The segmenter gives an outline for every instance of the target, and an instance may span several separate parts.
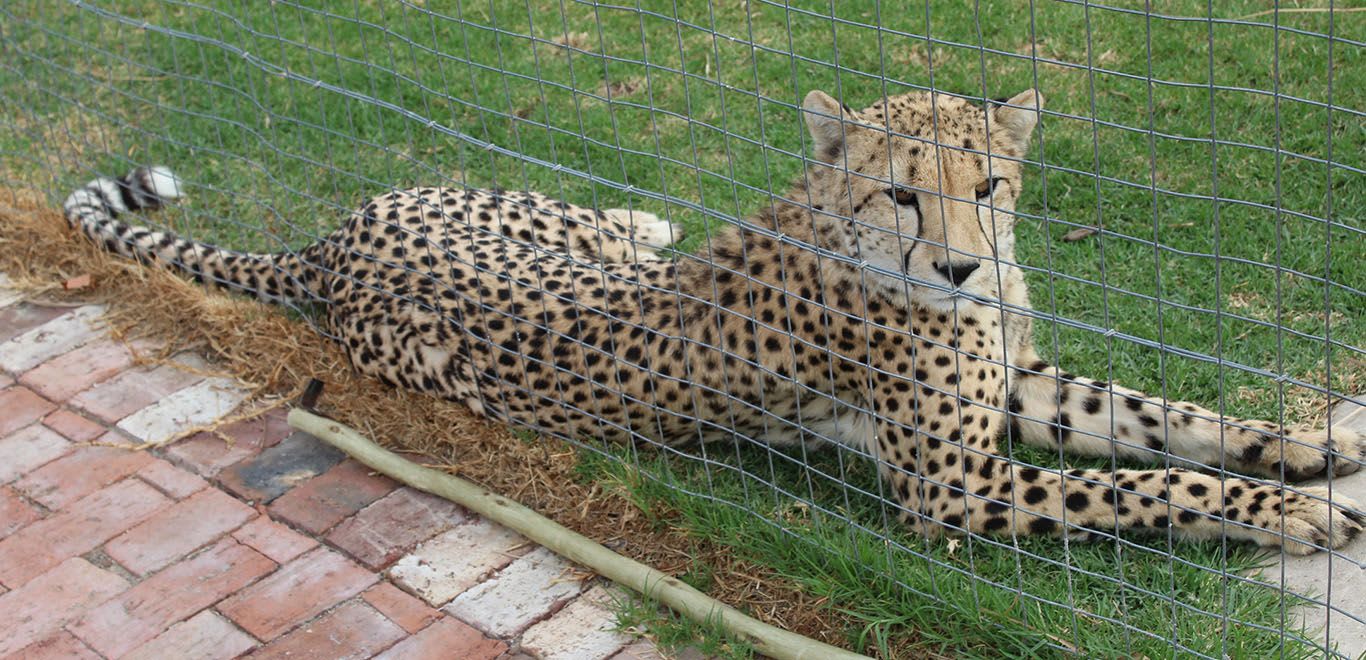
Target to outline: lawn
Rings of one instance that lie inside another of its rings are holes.
[[[760,209],[800,172],[805,137],[796,107],[808,89],[822,89],[858,108],[888,94],[929,87],[991,99],[1036,86],[1049,100],[1021,205],[1019,248],[1037,307],[1062,321],[1036,324],[1040,353],[1071,371],[1210,406],[1230,415],[1301,421],[1318,417],[1329,403],[1321,388],[1353,395],[1366,388],[1366,243],[1361,209],[1366,208],[1366,13],[1263,13],[1270,3],[1245,1],[1204,2],[1155,2],[1162,16],[1144,16],[1142,3],[1118,0],[1103,8],[1068,2],[758,2],[677,0],[601,5],[569,1],[473,2],[154,0],[60,3],[18,0],[0,7],[0,182],[46,190],[55,202],[91,176],[149,163],[170,164],[187,181],[191,199],[158,219],[191,236],[243,249],[298,247],[331,228],[361,198],[387,188],[440,183],[530,189],[601,207],[633,206],[673,218],[688,229],[680,253],[703,246],[711,229]],[[1283,620],[1294,599],[1240,577],[1260,560],[1246,547],[1138,538],[1088,545],[1032,540],[922,541],[891,524],[866,460],[835,451],[810,454],[714,447],[692,454],[585,451],[581,477],[624,489],[647,511],[763,563],[867,624],[844,631],[849,642],[910,656],[930,650],[983,656],[1082,651],[1095,655],[1299,656],[1316,654]],[[627,607],[622,616],[685,640],[693,632]],[[1016,457],[1054,467],[1059,456],[1015,447]],[[1078,242],[1061,237],[1084,225],[1103,230]]]

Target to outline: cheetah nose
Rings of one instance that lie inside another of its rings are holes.
[[[971,261],[969,262],[949,263],[943,264],[935,263],[933,267],[955,286],[959,286],[979,268],[981,264],[977,261]]]

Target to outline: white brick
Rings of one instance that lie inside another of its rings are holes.
[[[1359,405],[1352,401],[1344,400],[1333,407],[1330,416],[1333,427],[1345,427],[1366,434],[1366,406]]]
[[[1319,643],[1330,642],[1337,646],[1337,652],[1346,657],[1366,657],[1366,625],[1344,614],[1362,616],[1361,604],[1366,601],[1366,572],[1355,567],[1366,564],[1366,545],[1359,541],[1336,550],[1332,553],[1318,552],[1304,557],[1278,553],[1261,573],[1263,579],[1291,594],[1285,601],[1292,605],[1301,605],[1289,609],[1290,624],[1319,632],[1309,638]],[[1366,469],[1353,474],[1295,484],[1294,490],[1306,486],[1326,487],[1330,482],[1334,498],[1350,498],[1358,502],[1366,501]],[[1351,408],[1334,411],[1334,424],[1366,423],[1366,418],[1347,419]],[[1299,601],[1293,595],[1303,596],[1309,600]]]
[[[172,394],[157,402],[126,417],[117,424],[119,428],[145,443],[159,443],[176,437],[193,428],[209,424],[231,413],[247,397],[248,392],[237,385],[235,381],[223,378],[209,378]]]
[[[601,660],[610,657],[633,641],[632,637],[616,630],[616,615],[609,609],[614,594],[599,585],[590,590],[549,619],[536,624],[527,630],[520,641],[522,649],[543,660]]]
[[[667,660],[654,643],[647,639],[640,639],[629,645],[613,656],[611,660]],[[685,649],[683,653],[673,656],[678,660],[682,660],[689,649]]]
[[[490,574],[511,562],[514,557],[509,553],[515,548],[524,544],[525,539],[501,526],[479,519],[456,527],[420,545],[412,552],[401,558],[390,568],[389,573],[394,580],[435,607],[439,607],[486,578]]]
[[[574,574],[574,567],[545,548],[539,548],[512,563],[493,578],[475,586],[454,599],[444,610],[493,637],[511,638],[552,611],[559,605],[582,591],[581,581]]]
[[[94,326],[94,321],[104,314],[106,308],[102,305],[88,305],[77,308],[0,345],[0,368],[17,374],[35,367],[51,358],[83,345],[93,339],[102,335],[102,331]]]

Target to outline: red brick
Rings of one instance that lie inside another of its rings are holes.
[[[314,533],[321,533],[393,490],[396,485],[394,481],[382,475],[372,474],[370,468],[353,460],[347,460],[279,497],[270,508],[275,517],[288,521],[301,528]]]
[[[138,471],[153,460],[148,452],[101,446],[78,447],[64,456],[37,469],[15,483],[16,488],[35,501],[50,509],[57,510],[104,487]],[[108,439],[117,440],[117,435],[110,435]]]
[[[107,428],[80,415],[67,410],[57,410],[43,419],[44,424],[74,442],[85,443],[94,439],[107,432]]]
[[[346,551],[369,568],[377,570],[387,566],[420,543],[468,519],[468,514],[458,506],[444,499],[405,487],[394,491],[338,525],[327,537],[329,542]]]
[[[100,656],[79,640],[69,633],[59,630],[54,634],[25,648],[11,656],[4,656],[4,660],[102,660]]]
[[[256,646],[256,641],[213,610],[204,610],[193,617],[175,625],[155,638],[119,659],[122,660],[206,659],[211,658],[234,658]]]
[[[374,583],[377,577],[372,573],[351,562],[342,555],[324,548],[318,548],[296,559],[265,579],[238,593],[219,605],[218,610],[259,639],[271,640],[298,624],[355,595]]]
[[[41,418],[57,407],[29,389],[21,386],[12,386],[0,391],[0,437],[4,437],[25,426]]]
[[[127,588],[127,583],[115,574],[101,569],[76,556],[65,561],[34,579],[22,587],[0,596],[0,636],[0,657],[7,656],[54,633],[62,626],[90,608],[119,594]]]
[[[226,534],[257,515],[255,510],[223,492],[215,489],[206,489],[162,511],[108,543],[105,552],[134,574],[146,575],[159,569]]]
[[[86,389],[117,374],[130,366],[133,360],[133,353],[123,343],[108,339],[101,339],[54,358],[24,373],[18,380],[51,401],[61,402]]]
[[[0,308],[0,343],[7,341],[22,334],[59,316],[69,310],[65,308],[40,306],[29,304],[18,304]]]
[[[41,517],[40,513],[24,500],[10,487],[0,487],[0,540],[33,521]]]
[[[136,480],[125,480],[89,495],[63,511],[29,525],[0,541],[0,582],[12,588],[23,584],[66,559],[86,553],[127,529],[141,522],[166,506],[170,501],[148,485]]]
[[[381,582],[362,594],[363,598],[387,617],[410,633],[415,633],[442,616],[440,612],[430,607],[424,602],[404,592],[390,582]]]
[[[401,628],[364,603],[350,601],[317,620],[303,626],[254,653],[250,657],[257,660],[273,659],[284,660],[331,660],[337,658],[368,658],[403,638],[405,634]]]
[[[206,481],[200,477],[177,467],[162,459],[156,459],[138,471],[138,476],[159,489],[174,499],[182,499],[203,489],[208,485]]]
[[[0,454],[3,458],[0,462],[0,483],[8,483],[20,477],[26,473],[62,456],[70,449],[70,443],[55,432],[42,425],[32,425],[16,432],[0,440]]]
[[[318,545],[316,540],[298,533],[286,526],[263,515],[247,523],[233,533],[234,538],[250,546],[278,563],[283,564]]]
[[[467,660],[491,660],[500,656],[508,650],[507,645],[503,642],[485,637],[477,630],[453,618],[444,617],[423,630],[397,644],[378,656],[375,660],[405,660],[411,658],[433,658],[446,657]]]
[[[94,283],[93,276],[88,273],[85,273],[68,279],[63,282],[63,288],[67,290],[78,290],[88,288]]]
[[[166,453],[173,460],[204,477],[211,478],[219,474],[223,469],[253,457],[266,448],[276,445],[293,431],[286,422],[286,413],[280,410],[273,410],[261,416],[237,422],[220,428],[215,431],[195,434],[168,447]]]
[[[109,423],[117,422],[132,413],[154,403],[175,392],[203,380],[202,376],[178,367],[174,364],[165,364],[152,368],[143,368],[127,371],[73,397],[70,403]],[[195,367],[203,364],[197,358],[186,359]]]
[[[226,539],[186,561],[175,564],[138,584],[118,597],[94,609],[67,629],[106,657],[118,657],[156,637],[173,624],[205,608],[268,573],[277,565],[253,550],[230,539]]]

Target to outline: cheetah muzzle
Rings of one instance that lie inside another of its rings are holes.
[[[328,237],[295,253],[253,254],[230,251],[118,221],[122,212],[158,208],[182,195],[178,179],[165,167],[140,168],[119,179],[100,178],[71,194],[64,207],[71,224],[112,252],[181,269],[198,279],[277,302],[319,301],[355,369],[389,383],[463,402],[484,415],[568,436],[675,444],[722,439],[787,445],[832,439],[872,453],[905,521],[921,533],[1062,534],[1147,528],[1193,538],[1230,537],[1301,553],[1344,545],[1363,529],[1357,504],[1319,489],[1285,490],[1278,481],[1355,471],[1366,454],[1366,437],[1349,429],[1284,428],[1268,422],[1225,418],[1191,403],[1168,404],[1128,388],[1067,374],[1039,360],[1032,346],[1027,289],[1014,255],[1015,204],[1022,188],[1021,168],[1043,99],[1032,89],[986,109],[946,94],[906,93],[854,112],[820,91],[808,94],[803,109],[815,152],[801,181],[747,223],[717,232],[697,259],[660,260],[656,249],[680,238],[679,227],[639,210],[589,210],[532,193],[426,187],[371,198]],[[1161,470],[1046,470],[1008,461],[998,449],[1009,428],[1019,441],[1075,453],[1185,466]],[[1262,479],[1215,475],[1199,467],[1227,468]]]

